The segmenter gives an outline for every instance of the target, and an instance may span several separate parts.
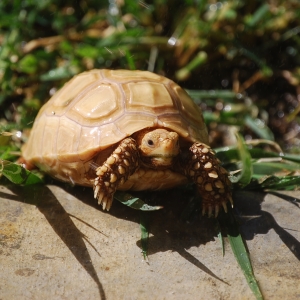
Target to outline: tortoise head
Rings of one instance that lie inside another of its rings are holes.
[[[139,146],[139,150],[141,159],[144,164],[149,167],[154,168],[164,168],[169,167],[173,164],[174,158],[178,156],[180,150],[179,141],[179,136],[176,132],[172,132],[165,129],[147,129],[141,131],[138,135],[136,139]]]

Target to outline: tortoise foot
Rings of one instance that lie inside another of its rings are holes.
[[[210,217],[214,216],[216,218],[218,215],[220,211],[220,209],[222,206],[226,214],[228,211],[227,206],[229,200],[233,208],[233,201],[231,197],[228,200],[228,201],[223,201],[219,204],[215,204],[215,206],[213,206],[203,202],[202,205],[202,215],[203,215],[207,214],[209,218]]]
[[[122,141],[114,151],[107,159],[103,164],[96,169],[96,174],[97,176],[94,181],[94,198],[98,198],[98,205],[102,204],[103,209],[109,210],[112,204],[114,194],[118,186],[123,184],[128,178],[131,175],[136,171],[139,166],[138,159],[138,153],[135,140],[131,138],[127,138]]]
[[[220,162],[210,147],[202,143],[195,143],[190,148],[190,152],[185,171],[187,176],[194,181],[197,186],[198,190],[202,197],[202,214],[207,213],[209,217],[213,215],[217,217],[221,207],[227,212],[227,205],[228,201],[233,205],[231,189],[231,183],[228,177],[228,172],[221,166]]]

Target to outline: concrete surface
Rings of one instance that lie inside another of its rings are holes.
[[[151,235],[149,243],[149,263],[145,262],[141,254],[140,241],[139,213],[115,201],[109,213],[103,212],[94,202],[91,189],[56,184],[42,187],[26,188],[4,185],[0,185],[0,299],[189,299],[255,299],[232,253],[230,246],[226,241],[226,254],[222,256],[221,246],[215,232],[213,220],[205,218],[196,218],[190,223],[182,222],[179,217],[183,203],[179,200],[172,204],[172,199],[180,197],[181,191],[162,193],[159,197],[167,197],[165,210],[151,213]],[[282,195],[266,195],[259,193],[240,193],[235,195],[236,203],[235,208],[241,222],[241,228],[249,249],[256,277],[262,289],[265,299],[300,299],[300,211],[294,199],[300,199],[300,192],[286,192]]]

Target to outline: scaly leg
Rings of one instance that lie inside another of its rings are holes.
[[[220,162],[210,147],[201,143],[195,143],[189,148],[190,152],[185,167],[185,173],[187,177],[195,183],[202,197],[202,214],[208,213],[210,217],[214,211],[215,217],[218,215],[221,204],[227,213],[227,203],[229,200],[233,206],[231,187],[231,183],[228,177],[228,172],[221,166]]]
[[[118,186],[124,183],[128,178],[131,175],[139,168],[139,155],[136,144],[135,140],[131,138],[127,138],[122,140],[118,146],[102,165],[97,168],[96,173],[97,176],[94,181],[94,198],[98,198],[98,205],[102,204],[103,209],[109,210],[112,204],[114,194]]]

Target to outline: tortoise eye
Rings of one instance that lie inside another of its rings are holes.
[[[147,142],[148,145],[150,146],[154,146],[154,144],[153,140],[149,139]]]

